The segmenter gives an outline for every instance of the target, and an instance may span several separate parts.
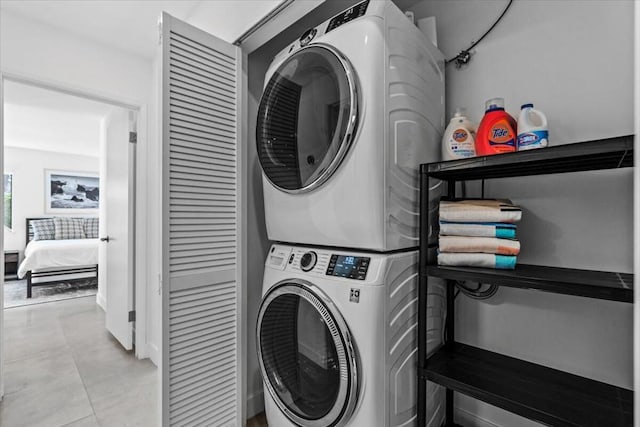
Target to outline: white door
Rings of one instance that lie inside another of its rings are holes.
[[[163,213],[163,273],[162,310],[163,324],[162,381],[162,422],[164,426],[175,425],[244,426],[242,315],[240,261],[240,181],[238,166],[241,159],[239,121],[240,104],[238,95],[241,78],[241,54],[240,49],[163,13],[162,20],[162,55]]]
[[[130,122],[135,123],[135,113],[118,107],[108,118],[105,128],[105,137],[102,153],[103,157],[101,178],[100,217],[100,255],[101,263],[99,272],[101,285],[106,285],[102,294],[106,302],[106,328],[122,345],[126,350],[133,349],[133,324],[129,316],[134,306],[133,283],[134,265],[132,261],[134,240],[133,219],[135,176],[135,144],[129,142]]]

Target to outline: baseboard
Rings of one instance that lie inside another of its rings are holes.
[[[466,410],[456,407],[455,410],[455,422],[461,425],[468,427],[500,427],[500,426],[483,418],[481,418],[474,414]]]
[[[106,300],[102,294],[100,293],[99,292],[96,296],[96,301],[97,305],[101,307],[106,314],[107,307],[107,303]]]
[[[159,367],[160,359],[160,352],[157,346],[152,344],[147,343],[146,348],[146,352],[147,356],[156,367]]]
[[[246,418],[249,419],[260,413],[264,411],[264,391],[256,391],[251,395],[247,397]]]

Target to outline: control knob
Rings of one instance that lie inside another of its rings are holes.
[[[301,47],[303,47],[310,43],[316,35],[317,31],[315,28],[313,28],[308,30],[303,33],[299,40],[300,42]]]
[[[301,270],[306,272],[312,270],[315,265],[316,265],[317,259],[317,255],[315,252],[311,251],[310,252],[306,252],[301,258],[300,263]]]

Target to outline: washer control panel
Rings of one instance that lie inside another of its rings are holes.
[[[363,257],[347,255],[332,254],[327,268],[326,275],[341,277],[359,280],[365,280],[369,265],[371,260],[370,257]]]
[[[338,27],[350,21],[363,16],[366,12],[369,1],[370,0],[366,0],[354,6],[335,16],[331,19],[325,32],[325,34]]]

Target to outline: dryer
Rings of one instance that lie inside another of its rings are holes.
[[[276,241],[385,251],[418,246],[418,222],[419,164],[440,160],[440,145],[444,124],[444,56],[391,1],[366,0],[309,30],[275,57],[266,74],[264,91],[259,105],[256,130],[257,152],[262,168],[266,226],[269,239]],[[437,192],[432,190],[432,212],[437,210]]]
[[[388,426],[405,426],[415,424],[416,412],[418,251],[389,254],[370,253],[276,244],[272,246],[265,264],[263,295],[257,322],[257,339],[258,357],[264,384],[265,408],[268,422],[271,427]],[[428,303],[428,347],[431,352],[442,343],[442,337],[446,296],[443,283],[432,285],[430,280]],[[431,420],[428,426],[439,427],[444,417],[444,389],[429,382],[427,407]]]

